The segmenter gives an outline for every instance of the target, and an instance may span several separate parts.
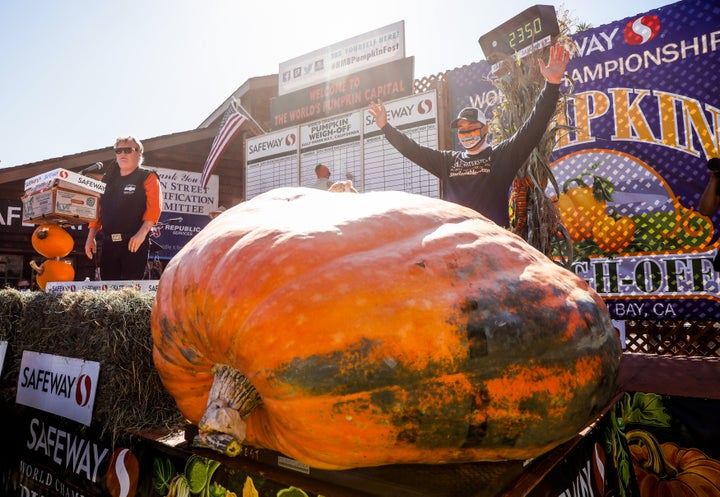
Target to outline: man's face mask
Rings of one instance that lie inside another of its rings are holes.
[[[482,133],[483,127],[470,130],[464,130],[458,129],[458,138],[463,147],[468,150],[472,149],[485,139],[487,133]]]

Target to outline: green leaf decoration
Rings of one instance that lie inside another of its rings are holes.
[[[153,461],[153,473],[152,482],[154,490],[159,494],[164,496],[168,493],[172,479],[173,479],[175,472],[172,462],[168,459],[155,458]]]
[[[626,425],[631,423],[657,427],[670,427],[670,416],[665,409],[660,395],[652,393],[636,393],[631,396],[628,396],[623,399],[623,418]]]

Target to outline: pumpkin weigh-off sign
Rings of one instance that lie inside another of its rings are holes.
[[[242,444],[275,450],[314,468],[335,469],[405,463],[441,463],[533,458],[569,439],[598,417],[614,396],[621,353],[620,344],[602,299],[579,277],[556,264],[522,240],[469,209],[437,199],[401,192],[335,193],[303,188],[286,188],[270,191],[221,214],[191,240],[169,263],[160,281],[151,317],[155,364],[164,384],[187,419],[199,426],[198,442],[230,455],[239,454]]]

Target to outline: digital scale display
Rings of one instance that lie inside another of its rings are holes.
[[[527,9],[501,25],[480,37],[478,41],[488,61],[494,63],[499,61],[498,54],[512,55],[517,53],[521,58],[534,50],[547,46],[551,43],[552,36],[559,35],[559,28],[554,7],[550,5],[536,5]]]

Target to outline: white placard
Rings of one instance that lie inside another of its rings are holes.
[[[389,143],[378,129],[374,119],[366,109],[363,120],[364,132],[363,136],[364,164],[364,191],[381,190],[395,190],[424,195],[435,198],[439,197],[439,179],[402,155]],[[433,90],[423,94],[418,94],[385,103],[388,122],[419,144],[434,149],[438,147],[437,102],[436,92]]]
[[[278,95],[283,95],[327,81],[393,61],[400,60],[405,57],[404,20],[354,37],[327,47],[320,49],[279,64],[278,85]]]
[[[92,420],[92,414],[99,375],[100,364],[96,362],[24,350],[21,364],[16,399],[17,403],[70,419],[89,426]]]
[[[219,205],[219,179],[217,175],[211,175],[206,187],[201,187],[201,173],[170,169],[158,168],[152,169],[158,174],[162,193],[162,213],[168,213],[206,215],[217,210]]]
[[[438,198],[440,192],[439,179],[400,154],[385,138],[366,109],[331,117],[252,138],[247,141],[246,200],[278,187],[312,186],[316,179],[314,168],[319,162],[327,165],[331,171],[331,181],[341,181],[351,179],[356,189],[361,192],[375,190],[397,190]],[[386,102],[388,121],[418,143],[431,148],[438,147],[437,96],[435,89],[425,93]]]
[[[45,289],[46,292],[75,292],[83,290],[89,290],[106,291],[119,290],[127,288],[134,289],[138,291],[157,291],[159,280],[110,280],[106,281],[79,281],[57,282],[47,282]]]
[[[293,127],[246,140],[246,147],[247,166],[246,175],[246,200],[265,192],[280,187],[297,186],[299,181],[298,164],[299,128]]]
[[[302,186],[312,187],[316,180],[315,167],[321,163],[325,165],[331,170],[331,181],[342,181],[350,178],[357,190],[362,190],[363,179],[362,172],[362,149],[361,145],[362,129],[362,111],[357,111],[352,113],[333,117],[301,126],[300,130],[301,138],[300,165],[300,182]]]

